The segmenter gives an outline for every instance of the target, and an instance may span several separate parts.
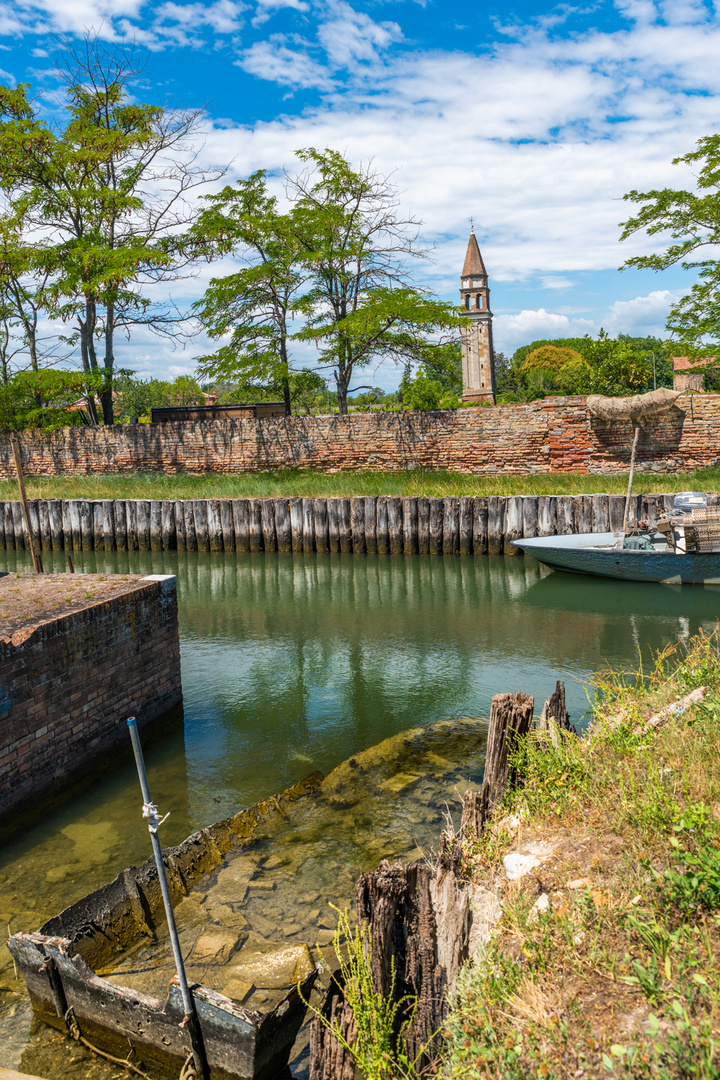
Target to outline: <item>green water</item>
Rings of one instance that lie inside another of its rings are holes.
[[[338,763],[396,733],[452,716],[486,717],[493,693],[515,689],[534,694],[539,704],[564,677],[572,720],[583,727],[587,700],[582,679],[603,666],[633,668],[668,643],[714,627],[720,608],[718,589],[625,583],[547,573],[529,560],[327,556],[74,553],[77,570],[177,574],[185,709],[161,741],[146,747],[151,787],[156,803],[171,816],[163,827],[163,844],[173,844],[193,830],[286,787],[316,769],[328,772]],[[140,819],[137,780],[129,762],[115,762],[105,776],[42,823],[32,826],[0,853],[0,926],[31,930],[72,901],[149,854],[149,837]],[[400,837],[390,834],[378,815],[352,816],[308,830],[303,841],[317,886],[303,882],[309,894],[324,894],[335,877],[343,899],[365,858],[408,852],[416,841],[427,844],[439,830],[438,810],[478,774],[481,763],[466,752],[417,784],[428,813]],[[43,1029],[34,1032],[26,999],[18,992],[7,950],[0,950],[0,1064],[48,1076],[109,1079],[118,1073]],[[0,552],[0,570],[28,568],[26,553]],[[64,570],[65,556],[44,554],[46,569]]]

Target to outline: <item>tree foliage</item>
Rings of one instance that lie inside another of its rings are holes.
[[[29,370],[15,373],[0,388],[0,427],[5,430],[19,430],[31,428],[53,431],[62,427],[83,425],[86,421],[82,409],[93,396],[104,390],[104,378],[102,373],[74,372],[47,368],[39,371]]]
[[[638,232],[645,232],[650,236],[661,234],[668,235],[671,241],[664,250],[654,254],[631,257],[623,266],[661,270],[679,263],[683,268],[698,271],[698,279],[689,292],[672,306],[666,325],[685,351],[691,354],[706,351],[709,342],[720,343],[720,261],[716,258],[694,258],[697,252],[720,245],[720,135],[715,134],[699,139],[695,150],[673,160],[674,165],[689,165],[695,172],[697,191],[689,191],[670,188],[656,189],[645,192],[631,191],[624,196],[624,200],[641,205],[639,212],[622,224],[622,241]],[[717,350],[717,344],[709,346]]]

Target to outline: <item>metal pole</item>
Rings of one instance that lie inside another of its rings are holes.
[[[143,801],[142,814],[147,820],[169,932],[185,1014],[182,1026],[187,1026],[190,1034],[195,1067],[203,1077],[208,1077],[208,1069],[201,1032],[198,1023],[194,1002],[188,986],[172,905],[158,833],[158,811],[151,798],[146,770],[135,717],[131,717],[127,721],[137,768]]]

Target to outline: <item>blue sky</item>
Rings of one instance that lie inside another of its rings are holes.
[[[330,0],[227,0],[149,3],[136,0],[18,0],[0,6],[0,67],[7,82],[28,81],[52,94],[58,33],[77,38],[92,27],[111,42],[135,41],[145,64],[137,98],[206,110],[206,133],[200,156],[208,166],[229,164],[229,180],[263,167],[279,176],[300,146],[331,146],[394,176],[405,208],[423,221],[423,237],[435,246],[433,261],[420,267],[417,281],[454,300],[472,216],[488,270],[497,348],[509,352],[534,338],[592,332],[662,333],[669,304],[691,284],[685,272],[617,272],[624,259],[651,246],[642,236],[620,246],[618,224],[628,213],[621,196],[628,190],[693,184],[689,173],[670,159],[691,149],[700,136],[718,130],[720,21],[717,8],[690,0],[625,0],[580,4],[464,4]],[[143,374],[191,372],[201,341],[176,352],[154,339],[137,338],[120,359]],[[180,303],[201,291],[209,272],[203,268],[199,277],[176,286]],[[374,378],[388,388],[398,381],[394,369],[381,367]]]

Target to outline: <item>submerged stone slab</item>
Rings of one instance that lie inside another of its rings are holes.
[[[192,961],[196,964],[207,964],[222,965],[227,964],[233,954],[241,945],[243,941],[236,931],[220,925],[213,925],[204,930],[196,942],[192,952]]]
[[[305,978],[315,967],[307,944],[288,946],[275,952],[264,954],[235,965],[232,970],[232,977],[249,982],[262,989],[277,989],[294,985]]]

